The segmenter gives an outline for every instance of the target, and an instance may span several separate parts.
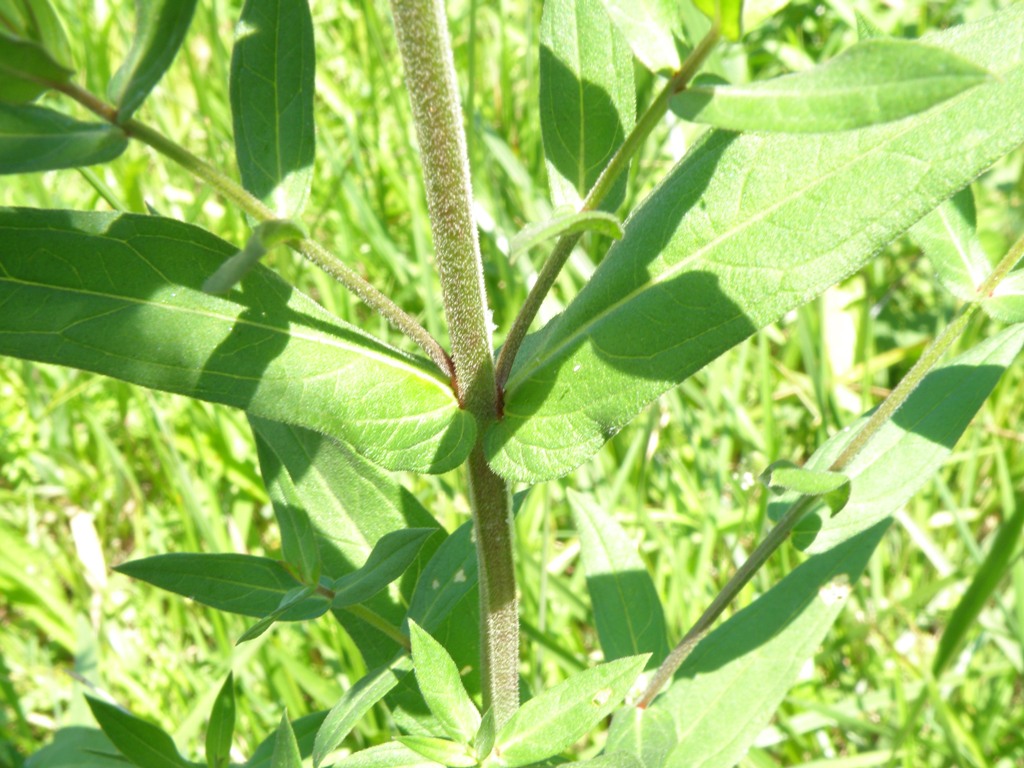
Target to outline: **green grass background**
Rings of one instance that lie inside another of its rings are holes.
[[[185,754],[198,760],[208,711],[227,670],[234,669],[240,692],[235,746],[240,760],[271,731],[285,708],[292,717],[328,707],[364,671],[351,643],[331,620],[277,627],[253,643],[234,647],[246,623],[110,572],[111,565],[167,551],[277,553],[278,535],[242,413],[65,369],[2,358],[0,362],[0,766],[17,766],[59,727],[90,721],[81,694],[93,686],[170,731]],[[765,493],[752,479],[774,459],[804,460],[821,442],[885,395],[956,308],[913,243],[901,239],[856,276],[713,363],[655,404],[573,476],[532,490],[516,523],[524,631],[523,676],[537,690],[593,663],[598,649],[564,488],[592,489],[636,539],[662,596],[673,637],[678,639],[757,542],[764,526]],[[928,672],[940,636],[1003,518],[1024,501],[1024,365],[1018,363],[1005,377],[938,477],[901,512],[840,619],[743,765],[878,766],[1022,766],[1024,762],[1024,564],[1019,551],[948,674],[936,682]],[[304,220],[311,232],[417,316],[437,336],[445,338],[414,135],[386,3],[313,3],[318,49],[316,182]],[[507,240],[520,228],[549,214],[537,105],[539,2],[455,0],[449,11],[466,112],[487,282],[500,335],[507,329],[544,252],[507,259]],[[247,223],[201,184],[138,144],[109,166],[7,179],[0,186],[0,204],[145,212],[146,204],[242,244]],[[734,78],[767,76],[812,65],[855,41],[855,9],[886,31],[905,36],[989,14],[1000,3],[964,0],[884,6],[862,0],[795,3],[713,63]],[[238,2],[202,1],[184,49],[138,116],[217,165],[234,172],[226,78]],[[81,83],[101,94],[129,39],[134,11],[127,0],[87,3],[63,2]],[[1024,155],[1016,153],[976,182],[981,235],[990,255],[999,256],[1024,229]],[[333,311],[399,343],[385,324],[313,268],[282,250],[268,261]],[[696,132],[670,116],[651,139],[631,173],[627,206],[636,202],[683,152]],[[450,531],[469,514],[459,472],[444,477],[402,479]],[[609,243],[589,236],[570,262],[542,314],[549,317],[577,292]],[[786,546],[742,595],[744,605],[790,570],[802,555]],[[386,739],[390,725],[384,710],[374,710],[345,744],[352,749]],[[990,320],[971,325],[961,349],[994,331]],[[651,90],[650,78],[639,78],[641,102]]]

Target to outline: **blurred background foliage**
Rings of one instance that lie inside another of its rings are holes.
[[[109,571],[124,560],[172,551],[277,553],[279,540],[244,416],[236,411],[142,389],[94,375],[4,358],[0,371],[0,766],[18,766],[60,727],[90,722],[81,694],[93,686],[171,731],[185,755],[198,756],[210,706],[229,668],[239,684],[237,755],[241,760],[273,729],[285,707],[292,718],[328,707],[365,670],[351,642],[331,620],[278,626],[255,642],[234,647],[246,620],[199,606]],[[901,238],[857,275],[720,358],[663,398],[570,477],[532,490],[516,521],[524,632],[523,675],[536,691],[593,662],[597,646],[564,489],[592,488],[638,542],[664,601],[671,632],[680,637],[758,540],[764,527],[765,493],[753,480],[773,459],[805,459],[824,439],[885,396],[956,307],[912,242]],[[874,765],[912,766],[1020,766],[1024,750],[1024,564],[1019,552],[950,672],[936,682],[928,672],[939,638],[1003,517],[1024,500],[1024,364],[1009,371],[938,478],[903,510],[835,628],[743,765]],[[445,338],[413,128],[386,2],[313,3],[318,48],[316,180],[305,220],[311,232]],[[452,0],[448,9],[463,92],[486,277],[500,342],[545,252],[508,258],[508,240],[523,226],[550,214],[537,107],[539,2]],[[855,42],[857,11],[886,33],[907,37],[987,15],[1001,4],[992,0],[792,2],[737,46],[722,47],[710,67],[736,81],[807,68]],[[0,205],[158,212],[199,224],[240,245],[247,236],[246,220],[182,171],[138,144],[109,166],[4,179]],[[234,170],[227,82],[236,0],[207,0],[200,5],[183,52],[138,116],[222,168]],[[62,1],[80,83],[101,94],[129,41],[134,10],[127,0]],[[1018,151],[975,183],[981,238],[995,258],[1024,230],[1024,154]],[[281,249],[269,263],[336,313],[402,345],[384,323],[310,266]],[[698,131],[668,115],[632,169],[624,211],[636,203],[683,153]],[[450,531],[469,514],[461,475],[405,478],[405,482]],[[588,234],[541,312],[547,319],[580,289],[610,243]],[[790,570],[803,556],[787,546],[742,595],[744,604]],[[383,739],[390,725],[378,709],[349,737],[352,748]],[[993,332],[991,319],[969,328],[962,349]],[[655,84],[637,70],[641,108]],[[930,694],[921,712],[910,712],[922,690]],[[49,95],[43,99],[73,113],[73,105]]]

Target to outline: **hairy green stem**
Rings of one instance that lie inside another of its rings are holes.
[[[492,337],[477,232],[473,217],[471,186],[462,113],[443,0],[392,0],[391,4],[421,155],[434,247],[448,325],[459,401],[477,420],[478,438],[467,464],[480,574],[482,673],[485,707],[492,708],[498,726],[507,721],[518,706],[518,612],[512,553],[511,502],[507,484],[490,470],[483,453],[482,436],[487,426],[497,418],[498,406],[494,375]]]
[[[1024,256],[1024,235],[1014,244],[988,277],[977,289],[976,300],[967,305],[931,344],[829,467],[829,471],[840,472],[846,469],[869,442],[905,402],[925,377],[940,361],[980,307],[980,301],[990,296],[999,283]],[[785,542],[796,525],[810,509],[814,496],[801,496],[770,531],[762,542],[739,568],[655,673],[637,704],[638,708],[646,708],[670,679],[724,611],[774,552]]]
[[[666,113],[672,96],[685,89],[718,41],[720,34],[716,24],[692,51],[681,67],[663,88],[638,121],[633,129],[605,167],[581,205],[579,212],[596,210],[621,174],[628,169],[629,163],[654,128]],[[499,391],[503,391],[522,343],[545,298],[583,233],[573,233],[560,237],[542,268],[522,307],[517,315],[500,351],[496,366],[496,379]]]
[[[144,123],[134,119],[119,122],[116,109],[89,92],[72,83],[53,83],[46,84],[65,94],[108,122],[121,128],[128,137],[141,141],[208,183],[224,197],[258,221],[265,221],[276,218],[274,212],[227,175]],[[419,322],[318,242],[311,238],[287,243],[295,250],[343,285],[370,307],[378,312],[396,328],[418,344],[429,357],[450,379],[454,379],[454,371],[451,360],[441,345]]]

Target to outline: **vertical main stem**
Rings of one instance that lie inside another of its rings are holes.
[[[457,395],[462,406],[475,416],[478,438],[467,465],[480,571],[482,671],[485,705],[493,709],[497,725],[504,724],[518,706],[518,612],[512,554],[511,502],[507,484],[490,470],[483,453],[482,436],[487,426],[497,418],[498,399],[494,371],[492,338],[477,233],[472,210],[472,198],[465,133],[443,0],[392,0],[391,5],[420,147],[433,240],[451,341]]]

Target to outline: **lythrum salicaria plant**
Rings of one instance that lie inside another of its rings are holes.
[[[861,19],[859,43],[799,73],[745,83],[723,79],[722,53],[744,47],[744,34],[781,6],[742,8],[739,0],[545,0],[539,23],[539,115],[553,214],[523,226],[503,254],[547,253],[495,349],[492,313],[473,202],[463,109],[445,8],[441,0],[392,0],[390,10],[418,144],[447,344],[430,332],[441,320],[411,313],[366,279],[353,248],[319,240],[303,211],[315,179],[317,74],[313,20],[307,0],[247,0],[238,19],[230,66],[230,103],[239,181],[135,116],[186,40],[195,0],[139,2],[133,43],[101,94],[84,88],[74,71],[59,15],[46,0],[0,2],[0,171],[9,174],[90,167],[145,144],[245,213],[252,230],[244,242],[230,243],[198,225],[150,211],[0,210],[0,354],[71,366],[245,410],[280,530],[281,559],[235,554],[166,554],[125,562],[118,570],[217,609],[253,617],[240,642],[253,640],[278,622],[337,621],[369,669],[328,712],[287,718],[244,765],[426,766],[514,766],[579,759],[610,767],[733,766],[746,753],[838,614],[897,510],[933,475],[1024,343],[1024,273],[1012,271],[1024,251],[1021,240],[994,266],[976,249],[970,182],[1024,142],[1024,9],[1020,6],[916,40],[889,38]],[[513,538],[514,494],[574,472],[652,402],[727,351],[861,269],[887,244],[909,231],[963,307],[879,407],[825,442],[800,466],[782,456],[761,475],[770,499],[764,536],[695,623],[672,644],[655,582],[597,491],[569,491],[603,661],[551,687],[524,694]],[[96,695],[88,703],[109,747],[80,746],[93,765],[188,766],[169,735]],[[391,341],[342,320],[260,263],[268,252],[286,247],[308,259],[392,327]],[[473,520],[450,534],[387,471],[437,474],[457,470]],[[543,323],[538,313],[583,238],[610,245],[580,291]],[[708,127],[660,179],[639,158],[650,135],[667,120]],[[715,628],[724,611],[795,530],[806,554],[787,576]],[[211,709],[205,760],[213,768],[232,762],[235,692],[230,675]],[[377,704],[394,714],[394,731],[386,742],[356,750],[345,738]],[[944,353],[980,312],[1005,325],[951,360]],[[1007,520],[993,556],[1005,565],[1024,521],[1020,511]],[[945,635],[933,671],[947,668],[964,634]],[[963,604],[967,619],[987,592]]]

